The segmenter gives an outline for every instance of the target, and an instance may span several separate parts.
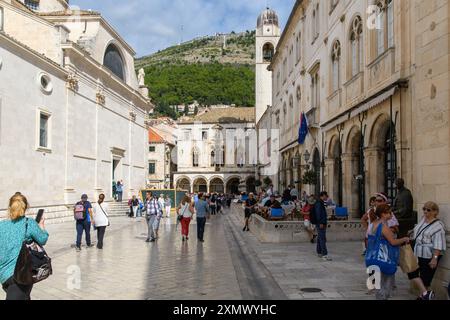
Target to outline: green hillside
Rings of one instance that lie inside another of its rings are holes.
[[[254,57],[255,47],[255,33],[247,31],[239,34],[232,33],[225,36],[226,45],[224,50],[224,35],[206,37],[171,47],[151,55],[136,60],[136,69],[144,68],[146,75],[146,84],[150,90],[150,97],[157,107],[157,113],[177,117],[167,106],[172,105],[179,105],[190,104],[195,100],[204,106],[220,104],[243,106],[254,106],[255,100],[254,88],[255,84]]]

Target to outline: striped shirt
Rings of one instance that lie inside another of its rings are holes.
[[[429,259],[433,258],[434,250],[438,250],[442,252],[446,250],[446,244],[445,229],[443,223],[440,221],[434,222],[431,226],[427,227],[429,224],[423,218],[422,221],[415,227],[414,232],[414,238],[416,242],[414,250],[415,256],[420,258]],[[417,235],[420,236],[416,239]],[[425,230],[422,232],[420,231]]]

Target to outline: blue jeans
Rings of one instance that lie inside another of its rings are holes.
[[[317,225],[316,228],[318,233],[317,244],[317,254],[324,256],[328,255],[328,253],[326,243],[326,227],[323,229],[320,228],[320,225]]]
[[[86,219],[82,221],[77,221],[76,223],[77,237],[76,246],[80,248],[81,246],[82,236],[84,230],[85,233],[87,247],[91,245],[90,230],[91,224]]]
[[[204,236],[204,233],[206,221],[206,217],[202,217],[204,218],[197,218],[197,230],[198,238],[199,240],[203,240]]]

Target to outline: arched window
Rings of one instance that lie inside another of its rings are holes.
[[[334,92],[339,89],[339,80],[340,82],[339,76],[340,66],[341,48],[339,40],[334,42],[333,46],[331,60],[332,58],[332,92]]]
[[[377,3],[378,8],[379,11],[377,19],[377,56],[381,55],[385,50],[385,29],[386,31],[385,24],[385,5],[384,1],[381,1]]]
[[[216,154],[214,150],[211,153],[211,157],[210,164],[211,162],[211,167],[214,167],[216,164]]]
[[[192,154],[193,162],[193,167],[199,167],[199,151],[196,147],[195,150],[194,148]]]
[[[273,58],[274,54],[274,46],[270,43],[266,43],[263,47],[263,60],[266,62],[271,62]]]
[[[4,12],[2,7],[0,7],[0,31],[3,31],[4,27]]]
[[[118,77],[123,80],[125,80],[124,69],[124,65],[122,57],[119,51],[115,45],[112,44],[107,47],[104,58],[104,66],[111,70],[113,74],[114,74]]]
[[[362,67],[364,59],[363,46],[363,26],[361,17],[357,16],[353,21],[352,26],[350,37],[351,45],[351,73],[352,77],[356,76],[361,70],[362,72]]]
[[[376,47],[376,52],[378,56],[384,53],[386,49],[390,48],[394,46],[394,0],[380,0],[377,2],[378,12],[377,18]]]
[[[301,59],[301,34],[299,33],[296,38],[296,62],[298,63]]]
[[[292,94],[289,98],[289,116],[291,121],[291,125],[294,125],[296,122],[294,108],[294,100]]]
[[[312,38],[312,42],[314,42],[316,38],[316,10],[314,9],[312,13],[311,28],[312,33],[311,34]]]

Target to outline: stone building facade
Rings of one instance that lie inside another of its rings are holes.
[[[255,108],[228,108],[226,109],[214,109],[191,120],[178,122],[178,137],[176,157],[177,171],[174,175],[175,184],[177,189],[196,193],[200,192],[237,193],[241,191],[255,192],[257,160],[257,140],[255,126]]]
[[[92,199],[102,192],[112,200],[112,181],[123,180],[125,199],[145,187],[148,168],[148,125],[145,115],[153,108],[148,97],[141,94],[134,66],[134,51],[98,13],[90,11],[71,11],[67,1],[50,0],[23,3],[15,0],[0,0],[1,19],[0,46],[0,151],[2,155],[0,177],[4,181],[0,196],[0,211],[4,210],[12,193],[19,191],[26,195],[34,208],[45,207],[47,212],[53,212],[55,217],[64,215],[80,197],[85,192]]]
[[[367,206],[368,198],[376,192],[386,192],[392,199],[396,194],[394,180],[400,176],[414,195],[414,207],[422,217],[421,208],[426,201],[434,201],[440,205],[440,218],[450,230],[450,196],[449,177],[450,169],[449,84],[449,3],[445,1],[366,0],[298,1],[295,5],[279,42],[270,68],[273,72],[273,113],[280,124],[280,155],[282,159],[279,182],[280,189],[294,182],[298,182],[298,187],[311,193],[327,190],[337,204],[348,208],[351,216],[358,220]],[[443,295],[441,280],[449,280],[450,256],[446,255],[438,272],[435,287]],[[301,112],[308,118],[309,132],[304,146],[297,143]],[[311,171],[317,178],[313,186],[300,185],[305,171]]]

